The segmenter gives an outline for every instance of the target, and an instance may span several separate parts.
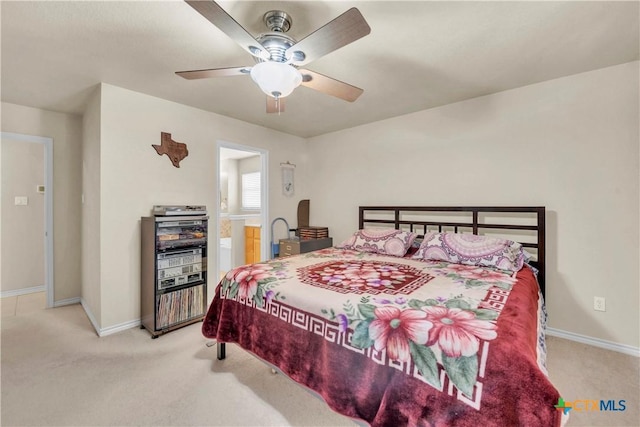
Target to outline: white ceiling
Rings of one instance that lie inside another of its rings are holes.
[[[222,146],[220,149],[220,160],[237,160],[260,155],[259,153],[251,151],[245,151],[227,148]]]
[[[266,30],[261,19],[267,10],[281,9],[294,18],[289,35],[299,40],[353,6],[359,9],[372,29],[370,35],[310,63],[306,68],[365,89],[363,95],[352,104],[302,86],[286,99],[286,111],[280,115],[265,113],[265,96],[248,76],[186,81],[173,73],[182,70],[253,65],[251,56],[183,1],[39,1],[1,1],[1,101],[57,111],[82,114],[87,97],[100,81],[297,135],[309,137],[551,79],[639,59],[639,3],[635,1],[500,2],[394,1],[219,1],[220,5],[254,36]]]

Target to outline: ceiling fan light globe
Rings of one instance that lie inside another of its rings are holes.
[[[276,98],[280,98],[288,96],[297,87],[302,83],[302,75],[297,69],[290,65],[284,63],[274,62],[261,62],[252,67],[250,74],[255,83],[256,82],[263,92],[269,96]]]

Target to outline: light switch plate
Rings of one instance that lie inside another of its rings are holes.
[[[14,200],[14,204],[17,205],[28,205],[28,197],[26,196],[16,196]]]

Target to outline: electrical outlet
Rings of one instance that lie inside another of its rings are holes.
[[[606,311],[605,298],[603,297],[594,297],[593,308],[597,311]]]

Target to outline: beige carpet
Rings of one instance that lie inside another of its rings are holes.
[[[3,426],[261,426],[354,426],[353,422],[333,412],[321,401],[282,375],[273,375],[264,364],[233,345],[227,346],[228,358],[222,362],[215,360],[215,347],[209,348],[200,333],[200,324],[192,325],[153,340],[146,331],[136,328],[98,339],[80,304],[2,318],[1,338],[1,422]],[[555,338],[549,338],[549,366],[552,379],[566,400],[587,399],[626,400],[626,412],[572,413],[569,426],[591,425],[640,426],[638,380],[640,359]]]

